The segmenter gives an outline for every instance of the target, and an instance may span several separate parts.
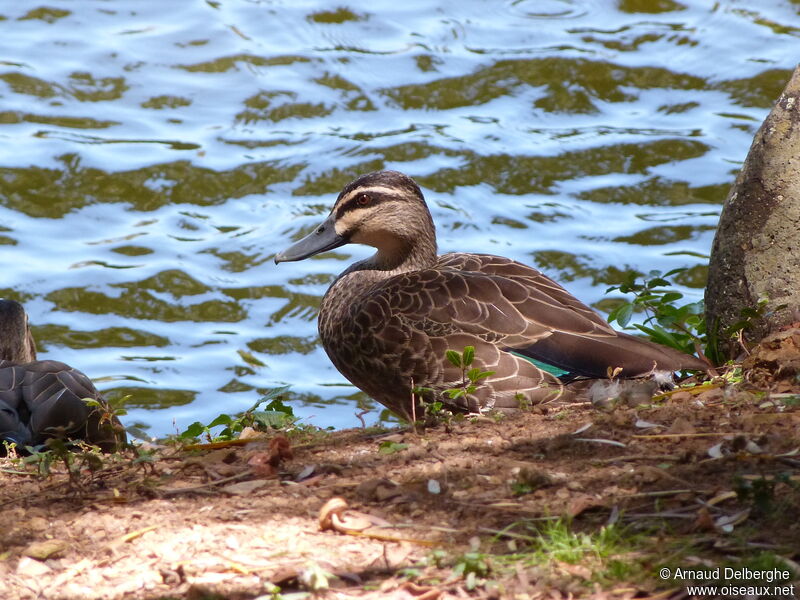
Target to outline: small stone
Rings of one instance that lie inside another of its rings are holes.
[[[261,479],[254,480],[231,484],[222,488],[223,492],[233,495],[248,495],[270,483],[270,480]]]
[[[28,520],[27,526],[30,531],[38,532],[45,531],[48,527],[48,521],[42,517],[34,517]]]
[[[18,576],[29,578],[34,577],[40,577],[52,571],[47,565],[43,563],[26,556],[23,556],[19,561],[16,571]]]
[[[24,555],[38,560],[45,560],[57,555],[65,550],[69,547],[68,543],[62,540],[54,539],[39,542],[35,542],[29,545],[23,552]]]

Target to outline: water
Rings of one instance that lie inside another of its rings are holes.
[[[368,250],[349,246],[320,258],[275,267],[270,258],[322,219],[342,185],[357,174],[379,168],[395,168],[416,177],[426,192],[439,230],[441,251],[470,250],[502,254],[536,265],[588,302],[597,304],[625,270],[690,268],[680,279],[690,296],[701,297],[710,243],[722,201],[759,125],[799,58],[800,3],[784,0],[697,2],[670,0],[575,1],[571,0],[408,2],[347,1],[338,7],[322,1],[223,1],[164,3],[151,0],[52,1],[40,6],[30,2],[0,2],[0,295],[25,302],[43,356],[83,368],[111,398],[129,395],[127,420],[156,436],[250,406],[265,389],[291,383],[294,412],[319,426],[355,426],[358,408],[374,408],[365,418],[373,423],[382,413],[334,371],[316,340],[315,308],[333,276]]]

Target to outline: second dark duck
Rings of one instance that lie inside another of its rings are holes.
[[[16,301],[0,299],[0,441],[15,442],[19,448],[41,445],[49,438],[60,438],[86,441],[99,446],[106,451],[113,451],[127,440],[124,431],[117,418],[107,419],[104,410],[88,406],[84,399],[95,399],[103,406],[107,406],[100,393],[85,374],[61,362],[53,360],[37,360],[35,343],[24,307]]]

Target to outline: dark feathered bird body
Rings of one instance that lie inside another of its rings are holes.
[[[81,439],[95,444],[106,450],[112,450],[125,441],[125,434],[119,421],[106,419],[101,408],[87,406],[83,399],[95,400],[104,408],[105,401],[88,377],[80,371],[58,361],[50,360],[37,361],[33,337],[27,322],[27,316],[19,303],[0,299],[0,440],[16,442],[19,447],[42,444],[47,438]]]

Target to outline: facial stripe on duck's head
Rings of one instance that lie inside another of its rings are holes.
[[[371,191],[377,196],[386,195],[401,200],[414,201],[424,203],[422,192],[414,180],[401,172],[386,170],[388,171],[376,171],[360,176],[345,186],[338,196],[335,206],[337,208],[357,197],[360,192],[367,193]]]
[[[365,244],[376,248],[377,252],[370,260],[357,263],[360,269],[372,268],[386,271],[395,270],[409,270],[426,267],[434,263],[436,259],[436,241],[435,226],[420,189],[412,179],[396,171],[380,171],[361,176],[346,186],[339,195],[327,219],[309,234],[275,256],[275,263],[300,260],[350,243]]]

